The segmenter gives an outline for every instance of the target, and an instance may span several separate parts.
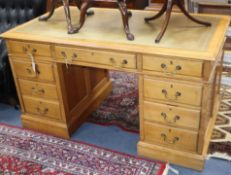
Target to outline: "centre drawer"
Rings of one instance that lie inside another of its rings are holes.
[[[19,84],[22,94],[25,95],[33,96],[41,98],[58,99],[57,91],[56,87],[57,86],[53,84],[41,83],[36,82],[32,81],[24,80],[20,79],[19,82]]]
[[[59,104],[57,101],[53,101],[43,100],[31,97],[25,96],[23,96],[24,108],[25,106],[25,112],[41,116],[46,117],[52,118],[55,119],[61,119],[60,105]]]
[[[169,127],[162,125],[152,123],[148,122],[145,122],[144,125],[144,140],[151,143],[164,145],[168,147],[170,147],[174,149],[183,150],[192,152],[196,152],[197,150],[197,139],[198,133],[196,132],[180,129]]]
[[[111,66],[117,68],[119,68],[136,69],[137,65],[136,60],[136,56],[135,54],[123,53],[119,53],[111,51],[112,52],[107,51],[93,50],[87,49],[75,48],[56,46],[55,48],[56,58],[65,62],[81,62],[98,64],[100,66]]]
[[[144,78],[144,97],[159,100],[163,100],[167,102],[175,102],[190,105],[200,106],[201,102],[202,89],[202,85],[194,85],[178,82],[176,82],[157,80],[146,78]]]
[[[198,110],[187,109],[187,108],[173,106],[169,105],[154,103],[146,101],[144,101],[143,111],[144,115],[144,119],[148,121],[154,122],[158,122],[164,124],[176,127],[182,127],[190,129],[198,130],[199,126],[200,116],[200,111]]]
[[[54,81],[53,66],[51,63],[37,63],[36,66],[36,71],[33,70],[31,62],[17,61],[13,61],[13,64],[15,72],[17,77],[26,78],[30,78],[34,80],[35,80]]]

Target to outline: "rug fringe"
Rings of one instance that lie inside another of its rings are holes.
[[[169,172],[171,172],[176,175],[180,175],[179,171],[171,166],[169,165],[171,164],[167,163],[164,171],[162,175],[168,175]]]

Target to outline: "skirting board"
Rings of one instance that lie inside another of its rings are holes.
[[[178,164],[176,165],[181,165],[185,167],[190,168],[197,170],[202,171],[204,167],[204,163],[205,157],[201,155],[185,152],[169,149],[162,146],[161,146],[150,144],[140,141],[138,144],[138,155],[144,157],[146,157],[159,160],[164,161],[171,163]]]

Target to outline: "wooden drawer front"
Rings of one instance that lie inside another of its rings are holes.
[[[60,106],[58,102],[54,101],[40,100],[36,98],[28,97],[23,97],[24,104],[25,110],[28,114],[29,113],[42,116],[51,118],[56,119],[61,119]]]
[[[9,41],[8,43],[10,52],[13,53],[23,54],[30,59],[31,59],[29,55],[31,54],[36,58],[38,56],[52,57],[51,56],[51,54],[50,45],[44,44],[29,43],[25,42],[13,41]]]
[[[51,84],[40,83],[31,81],[23,80],[19,80],[19,83],[21,91],[22,94],[32,96],[43,98],[58,99],[57,90],[55,85]]]
[[[135,54],[129,54],[112,52],[100,51],[84,49],[69,48],[63,47],[57,47],[55,48],[56,54],[56,58],[58,58],[64,61],[65,62],[79,61],[83,62],[92,63],[103,65],[110,66],[117,68],[123,68],[136,69],[136,59]]]
[[[178,107],[167,105],[154,103],[145,101],[144,104],[144,119],[150,121],[160,122],[160,123],[178,127],[186,127],[192,129],[198,130],[199,126],[200,116],[200,111],[194,110]]]
[[[151,98],[159,100],[164,100],[168,102],[175,102],[192,105],[200,106],[201,102],[202,87],[198,85],[198,86],[191,85],[179,83],[155,80],[145,78],[144,81],[144,96],[148,98]]]
[[[15,72],[18,77],[28,78],[32,78],[36,80],[53,81],[54,81],[53,67],[52,64],[44,63],[40,63],[36,64],[36,68],[37,72],[36,73],[33,71],[31,63],[29,62],[14,61],[13,64]]]
[[[175,59],[170,59],[152,56],[145,56],[144,54],[143,59],[143,69],[146,70],[161,72],[168,76],[179,75],[193,76],[197,77],[201,77],[202,75],[202,73],[203,63],[198,61],[181,60]]]
[[[190,131],[173,128],[147,122],[145,122],[144,127],[144,133],[145,141],[152,143],[155,143],[171,147],[171,148],[176,149],[188,151],[192,152],[196,152],[197,148],[197,137],[198,133],[196,132],[190,132]]]

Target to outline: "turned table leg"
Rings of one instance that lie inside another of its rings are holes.
[[[118,0],[118,6],[121,13],[123,22],[124,30],[128,40],[134,40],[134,36],[130,31],[129,25],[128,22],[130,16],[132,15],[131,12],[128,12],[126,4],[124,0]]]
[[[167,3],[164,3],[164,4],[160,11],[155,15],[151,17],[148,17],[144,19],[146,21],[144,22],[149,22],[149,21],[157,19],[162,16],[165,12],[167,8]]]
[[[79,24],[75,31],[77,32],[81,29],[85,22],[86,14],[87,16],[87,11],[90,6],[91,2],[91,0],[84,0],[81,5],[80,10],[80,17]],[[89,13],[89,15],[93,15],[94,13],[93,11]]]
[[[171,13],[173,5],[170,0],[169,2],[168,0],[168,3],[166,9],[166,17],[164,23],[162,25],[161,32],[160,32],[155,40],[155,43],[159,43],[163,36],[167,28],[171,15]]]
[[[94,14],[94,11],[88,11],[87,13],[87,10],[91,1],[92,0],[84,0],[83,4],[81,0],[75,0],[75,3],[78,8],[81,11],[80,16],[80,20],[79,25],[76,29],[72,24],[71,15],[70,13],[69,0],[62,0],[62,1],[64,8],[67,24],[67,26],[68,34],[72,34],[76,33],[80,30],[83,25],[85,21],[85,15],[89,16]],[[51,18],[54,13],[57,1],[58,0],[52,0],[51,3],[51,8],[48,14],[48,15],[40,17],[39,20],[42,21],[46,21],[50,18]]]
[[[76,33],[76,32],[72,24],[70,11],[69,4],[69,0],[62,0],[64,7],[65,14],[67,23],[67,26],[68,34],[71,34]]]
[[[162,8],[157,14],[152,17],[148,17],[144,19],[146,23],[147,22],[150,22],[148,21],[154,20],[158,18],[164,14],[166,11],[166,14],[165,21],[164,21],[160,32],[155,40],[156,43],[160,42],[167,28],[171,15],[171,13],[173,5],[177,5],[184,15],[191,20],[196,23],[206,26],[211,26],[211,23],[206,22],[202,21],[199,20],[190,15],[185,8],[183,4],[182,0],[165,0],[165,2]]]
[[[86,15],[89,16],[94,14],[94,11],[87,11],[91,4],[92,0],[76,0],[74,1],[76,5],[80,11],[80,15],[79,24],[77,27],[73,27],[71,17],[69,4],[69,0],[62,0],[62,1],[64,8],[67,24],[68,35],[69,34],[73,34],[79,32],[79,31],[83,26],[85,22]],[[125,1],[127,0],[117,0],[118,7],[121,13],[122,18],[123,22],[124,30],[128,40],[134,40],[134,36],[130,31],[129,25],[128,21],[132,14],[131,12],[127,10],[126,2]],[[49,19],[54,13],[57,1],[58,0],[52,0],[51,3],[51,8],[48,15],[42,17],[38,19],[41,21],[45,21]]]

